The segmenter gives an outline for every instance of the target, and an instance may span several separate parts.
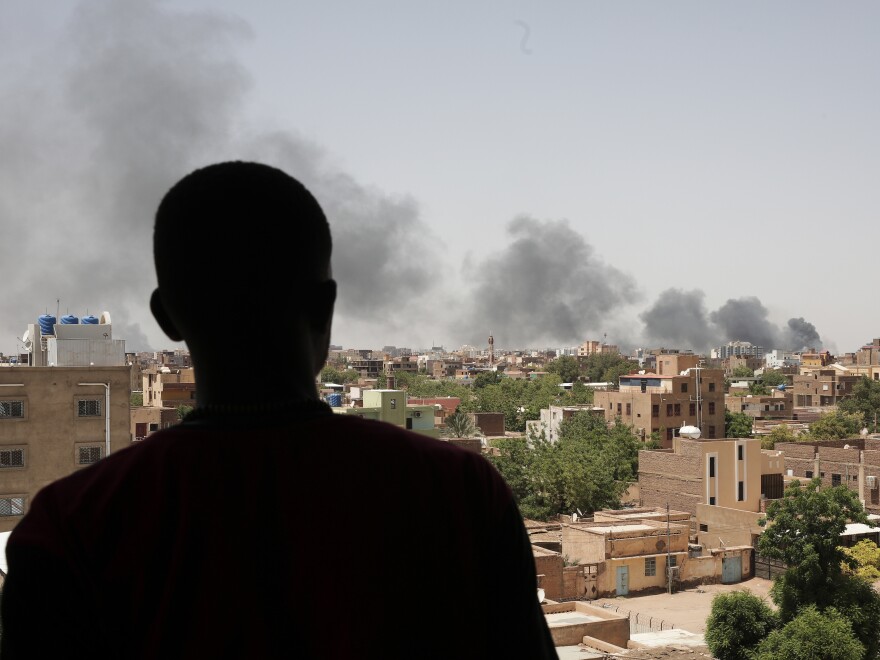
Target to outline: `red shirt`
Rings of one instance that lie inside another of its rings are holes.
[[[505,481],[481,455],[383,423],[330,413],[293,421],[274,419],[256,428],[228,420],[192,421],[162,431],[42,489],[7,541],[8,572],[3,595],[2,660],[27,657],[168,658],[556,658],[556,653],[537,598],[535,566],[524,525]]]

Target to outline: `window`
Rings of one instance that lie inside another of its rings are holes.
[[[93,446],[89,447],[78,447],[78,464],[83,465],[92,464],[98,462],[102,457],[102,447],[98,446]]]
[[[396,398],[391,398],[390,401],[390,408],[392,409],[396,409]]]
[[[681,393],[687,393],[688,391],[688,384],[686,383],[682,383],[681,386]]]
[[[671,555],[667,555],[667,564],[669,567],[673,567],[677,566],[677,556],[675,555],[669,554]]]
[[[694,403],[690,403],[689,406],[689,411],[688,415],[692,417],[696,415],[696,404]]]
[[[625,411],[627,416],[630,416],[632,412],[631,409],[631,403],[628,403],[627,402]]]
[[[708,428],[708,433],[707,437],[711,439],[716,437],[714,436],[716,436],[715,426],[711,425]]]
[[[710,455],[709,460],[709,477],[715,477],[715,457]]]
[[[841,475],[839,474],[832,473],[831,478],[832,487],[833,486],[837,486],[841,485]]]
[[[6,450],[0,450],[0,468],[5,468],[24,467],[24,449],[8,449]]]
[[[708,385],[708,391],[711,392],[715,392],[715,384],[714,382],[710,382]]]
[[[14,401],[8,400],[6,401],[0,401],[0,418],[23,418],[24,401]]]
[[[810,479],[814,478],[813,477],[813,471],[811,470],[805,472],[805,478]]]
[[[645,560],[645,576],[656,576],[656,557],[646,557]]]
[[[677,403],[675,404],[674,405],[674,415],[677,416],[681,416],[681,404]]]
[[[619,401],[617,404],[617,414],[620,415],[622,411],[622,405]]]
[[[18,516],[23,515],[24,507],[24,497],[7,497],[5,498],[0,498],[0,516]]]
[[[668,417],[673,415],[673,404],[669,403],[671,404],[667,404],[666,409],[666,416]]]
[[[667,428],[666,432],[666,436],[667,440],[671,442],[673,439],[673,435],[674,429],[672,428]]]
[[[101,402],[97,399],[92,400],[78,400],[78,416],[82,417],[87,416],[101,416]]]
[[[738,460],[743,460],[744,458],[744,446],[741,444],[737,446],[737,456]]]
[[[716,498],[713,496],[709,498],[709,505],[715,505],[716,503]]]
[[[704,524],[703,523],[699,524],[699,531],[702,532],[708,532],[709,530],[708,524]]]
[[[654,419],[659,417],[659,404],[653,404],[652,406],[652,410],[651,415]]]
[[[738,484],[738,491],[737,500],[740,501],[744,501],[744,481],[739,481]]]
[[[708,405],[708,411],[710,415],[715,413],[715,402],[709,402]]]

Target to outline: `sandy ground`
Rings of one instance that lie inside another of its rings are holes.
[[[642,596],[638,595],[600,599],[590,603],[597,606],[608,605],[610,610],[616,608],[622,612],[635,612],[653,619],[662,620],[665,628],[669,626],[700,634],[705,633],[705,622],[711,610],[712,600],[717,593],[747,590],[755,595],[765,599],[769,606],[776,608],[769,596],[769,590],[773,581],[756,577],[734,584],[713,584],[669,594],[665,592]]]

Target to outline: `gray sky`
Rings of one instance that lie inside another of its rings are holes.
[[[851,352],[880,334],[876,265],[880,95],[880,5],[875,2],[692,1],[442,2],[320,2],[165,0],[3,0],[0,6],[0,253],[5,293],[0,324],[0,351],[14,354],[25,327],[43,313],[112,314],[115,335],[131,350],[174,348],[149,315],[147,300],[154,285],[150,247],[152,213],[165,190],[190,170],[214,160],[251,157],[281,166],[310,186],[328,213],[336,244],[334,267],[341,289],[332,342],[348,347],[485,345],[490,332],[499,348],[572,346],[593,338],[628,346],[704,349],[739,338],[786,350],[811,346]],[[271,324],[271,310],[252,310],[242,301],[218,312],[218,321]]]

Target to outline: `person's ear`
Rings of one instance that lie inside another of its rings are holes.
[[[153,315],[162,330],[171,340],[176,342],[183,341],[183,337],[175,325],[170,318],[161,300],[158,288],[153,291],[150,301],[150,308]]]

